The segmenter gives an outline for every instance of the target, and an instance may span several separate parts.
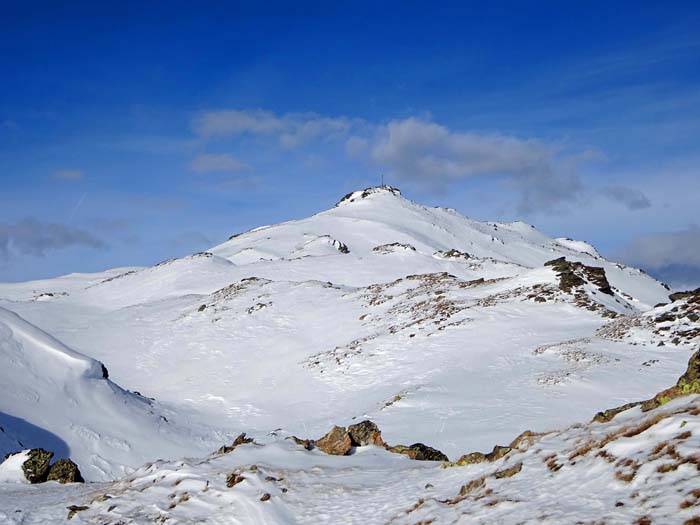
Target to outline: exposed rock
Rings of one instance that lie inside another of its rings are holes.
[[[234,440],[231,445],[224,445],[217,450],[216,454],[226,454],[231,452],[238,446],[243,444],[247,444],[253,442],[253,438],[247,438],[245,433],[240,433]]]
[[[486,454],[479,452],[472,452],[462,455],[455,463],[456,466],[463,466],[473,464],[481,463],[487,461]]]
[[[439,252],[442,257],[447,258],[455,258],[470,259],[471,255],[465,252],[460,251],[455,249],[449,249],[451,250]]]
[[[364,446],[369,445],[384,446],[385,444],[381,436],[381,432],[375,423],[368,420],[357,423],[348,427],[348,432],[350,436],[353,446]]]
[[[386,185],[381,186],[370,187],[360,191],[357,191],[346,194],[336,205],[336,207],[345,202],[355,202],[353,201],[364,199],[373,194],[385,192],[393,195],[400,196],[401,194],[399,189]]]
[[[619,407],[600,412],[594,417],[593,421],[604,422],[609,421],[614,418],[617,414],[635,406],[641,406],[642,411],[648,411],[663,405],[676,398],[693,394],[700,394],[700,349],[690,357],[686,371],[678,380],[675,386],[662,391],[656,394],[653,398],[643,401],[628,403]]]
[[[314,445],[313,441],[308,439],[302,439],[295,436],[292,436],[288,438],[295,442],[298,445],[302,445],[305,449],[309,450],[313,449]]]
[[[527,430],[518,435],[510,444],[509,448],[514,450],[523,451],[527,450],[531,446],[536,442],[538,438],[544,435],[543,433],[538,433]]]
[[[700,288],[690,291],[686,291],[676,292],[669,295],[669,299],[673,302],[679,300],[687,298],[696,297],[700,297]]]
[[[610,295],[613,295],[612,289],[606,277],[605,270],[601,267],[593,267],[585,265],[579,262],[574,262],[568,261],[564,256],[559,258],[549,261],[544,264],[546,266],[551,266],[558,275],[560,282],[560,288],[566,292],[571,292],[573,288],[581,286],[587,281],[596,286],[600,292]]]
[[[518,473],[522,470],[522,463],[517,463],[511,467],[498,471],[494,473],[494,477],[498,479],[506,478],[511,477]]]
[[[239,472],[232,472],[227,475],[226,482],[227,487],[230,488],[245,480],[245,476],[244,478]]]
[[[37,449],[31,449],[28,454],[28,459],[22,464],[22,469],[27,480],[32,484],[39,483],[46,481],[47,476],[49,472],[51,458],[53,457],[53,452],[47,451],[38,447]]]
[[[86,506],[71,505],[66,508],[69,510],[68,516],[67,514],[67,519],[70,520],[74,517],[77,512],[79,512],[84,511],[90,509],[88,508],[90,507]]]
[[[57,481],[62,484],[69,483],[83,483],[84,480],[77,465],[71,459],[59,459],[50,467],[48,472],[47,481]]]
[[[409,244],[396,242],[377,246],[372,249],[372,251],[382,253],[389,253],[401,250],[416,251],[415,247]]]
[[[513,449],[511,447],[495,445],[492,452],[486,454],[479,452],[471,452],[460,457],[453,465],[460,466],[485,462],[493,462],[503,457]]]
[[[314,445],[325,453],[333,455],[346,455],[352,450],[352,441],[348,432],[345,427],[334,426],[327,434],[320,439],[315,441]]]
[[[503,457],[511,451],[511,447],[503,446],[496,445],[490,453],[486,455],[488,461],[492,462],[497,460]]]
[[[391,452],[402,454],[408,456],[410,459],[422,461],[449,461],[448,457],[440,451],[436,449],[420,443],[416,443],[408,447],[403,445],[387,446],[386,448]]]

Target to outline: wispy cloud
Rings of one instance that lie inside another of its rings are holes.
[[[700,227],[691,227],[686,230],[656,233],[640,236],[632,240],[626,248],[620,253],[620,259],[630,264],[643,268],[676,286],[685,285],[700,286]]]
[[[626,206],[629,210],[639,210],[651,207],[651,203],[647,196],[639,189],[623,186],[606,186],[599,191],[601,195],[613,201],[621,203]]]
[[[641,191],[625,186],[611,186],[601,190],[586,184],[580,175],[581,168],[588,163],[604,160],[606,155],[595,149],[568,150],[553,142],[505,134],[455,130],[426,118],[411,117],[375,123],[343,116],[330,117],[311,113],[296,113],[278,114],[261,109],[247,110],[232,109],[201,113],[191,124],[201,140],[237,139],[248,136],[266,138],[286,151],[305,146],[318,158],[322,157],[321,145],[333,141],[343,146],[347,159],[362,162],[380,169],[396,180],[408,182],[429,190],[444,191],[452,184],[475,177],[494,177],[502,179],[517,196],[517,210],[523,214],[557,212],[568,206],[601,195],[632,210],[650,207],[650,202]],[[192,161],[191,170],[201,173],[212,171],[227,172],[241,171],[243,162],[226,155],[203,155]]]
[[[200,154],[191,161],[190,168],[193,172],[200,174],[209,173],[236,173],[248,169],[248,165],[229,154]]]
[[[244,135],[253,135],[274,136],[284,148],[294,148],[315,139],[336,135],[345,135],[353,126],[363,122],[358,119],[351,119],[344,117],[329,117],[318,115],[314,113],[292,113],[277,115],[269,111],[258,110],[222,110],[205,112],[196,117],[193,123],[193,129],[201,137],[206,139]]]
[[[28,255],[42,257],[48,252],[63,249],[74,246],[82,246],[97,249],[101,249],[107,247],[104,242],[85,230],[58,223],[45,223],[33,218],[26,218],[14,223],[0,223],[0,258],[7,260],[15,254]]]
[[[52,178],[56,180],[67,181],[72,182],[79,181],[84,179],[85,175],[83,171],[78,169],[62,169],[53,173]]]

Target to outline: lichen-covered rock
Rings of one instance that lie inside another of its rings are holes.
[[[513,476],[518,473],[522,470],[522,461],[508,468],[498,471],[494,473],[494,478],[499,479],[508,478]]]
[[[455,463],[456,466],[462,466],[481,463],[487,461],[486,454],[479,452],[473,452],[462,455]]]
[[[510,447],[506,446],[495,445],[493,449],[490,453],[486,455],[488,461],[492,462],[497,460],[503,457],[512,450]]]
[[[530,431],[531,430],[526,430],[519,435],[510,443],[509,448],[514,450],[525,451],[536,442],[538,438],[544,434]]]
[[[409,446],[400,445],[392,446],[388,446],[387,449],[391,452],[402,454],[408,456],[410,459],[422,461],[449,461],[448,457],[440,451],[436,449],[421,443],[416,443]]]
[[[27,480],[32,484],[45,482],[49,471],[51,458],[53,457],[53,453],[40,448],[35,449],[31,449],[28,453],[28,459],[22,464],[22,469]]]
[[[62,484],[69,483],[83,483],[84,480],[77,465],[71,459],[58,459],[49,469],[47,477],[47,481],[57,481]]]
[[[675,385],[656,394],[653,398],[643,401],[633,402],[596,414],[593,420],[600,422],[606,422],[611,420],[619,413],[633,407],[641,405],[641,409],[645,412],[656,408],[663,405],[676,398],[693,394],[700,394],[700,349],[693,354],[689,360],[686,372],[680,377]]]
[[[333,455],[346,455],[352,450],[352,441],[350,435],[345,427],[334,426],[325,436],[314,442],[314,445],[325,453]]]
[[[366,420],[359,423],[349,426],[348,430],[353,446],[364,446],[369,445],[384,446],[384,442],[381,436],[381,432],[375,423],[368,420]]]
[[[694,297],[700,297],[700,288],[690,291],[686,291],[676,292],[669,295],[669,299],[673,302],[683,299]]]
[[[486,462],[493,462],[503,457],[512,450],[513,447],[496,445],[491,452],[486,454],[479,452],[472,452],[462,456],[452,465],[457,466],[462,466]]]

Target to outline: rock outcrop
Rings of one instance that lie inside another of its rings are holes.
[[[344,427],[335,426],[324,436],[313,443],[315,447],[330,455],[345,455],[349,454],[352,448],[352,440],[346,428]]]
[[[641,410],[645,412],[663,405],[676,398],[692,394],[700,394],[700,349],[690,357],[685,373],[680,377],[675,385],[658,393],[653,397],[647,400],[628,403],[624,405],[603,411],[598,413],[594,416],[593,421],[600,422],[607,422],[611,420],[618,414],[624,411],[637,406],[641,406]]]
[[[585,265],[579,262],[574,262],[568,261],[565,257],[563,257],[549,261],[543,265],[550,266],[558,274],[560,290],[567,292],[571,292],[574,288],[582,286],[588,282],[597,287],[600,292],[610,295],[614,294],[606,276],[605,271],[602,267],[593,267]]]
[[[436,449],[421,443],[416,443],[410,446],[400,445],[391,446],[385,443],[381,436],[381,432],[377,425],[371,421],[367,420],[347,427],[334,426],[328,433],[318,440],[306,440],[293,436],[291,439],[308,450],[315,448],[332,455],[350,455],[355,447],[373,445],[382,447],[391,452],[405,455],[414,460],[429,461],[449,461],[448,457],[440,451]]]
[[[41,448],[36,448],[7,455],[2,463],[11,459],[16,462],[22,453],[26,458],[21,466],[22,475],[29,483],[34,484],[42,483],[48,481],[56,481],[63,484],[68,483],[85,482],[76,463],[69,459],[59,459],[55,463],[51,464],[54,453]]]
[[[33,484],[45,482],[49,473],[50,463],[53,456],[53,452],[47,451],[41,448],[31,449],[28,454],[28,459],[22,464],[22,469],[27,480]]]
[[[82,483],[84,480],[77,465],[71,459],[58,459],[49,469],[47,477],[47,481],[57,481],[62,484],[69,483]]]
[[[421,443],[416,443],[409,446],[399,445],[385,447],[391,452],[407,455],[410,459],[422,461],[441,461],[445,462],[450,461],[448,457],[440,451],[434,448]]]

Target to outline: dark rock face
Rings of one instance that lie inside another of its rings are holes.
[[[315,441],[314,445],[325,453],[333,455],[346,455],[352,450],[352,441],[350,436],[345,427],[334,426],[327,434],[320,439]]]
[[[53,452],[52,452],[39,448],[37,449],[30,449],[28,458],[22,466],[23,471],[26,478],[31,484],[40,483],[46,481],[49,471],[51,458],[53,457]]]
[[[368,420],[366,420],[359,423],[348,427],[348,432],[353,446],[364,446],[369,445],[384,446],[384,442],[381,436],[381,432],[375,423]]]
[[[696,297],[700,298],[700,288],[691,291],[687,291],[677,292],[669,295],[669,299],[673,302],[679,300],[687,298]]]
[[[337,206],[344,202],[353,202],[359,199],[364,199],[373,194],[382,192],[386,192],[398,196],[402,195],[399,189],[386,185],[382,186],[370,187],[365,189],[361,192],[357,191],[346,194],[336,205]]]
[[[460,258],[467,259],[471,258],[471,255],[465,252],[462,252],[458,250],[454,249],[450,249],[450,250],[444,252],[440,252],[443,257],[446,258]]]
[[[398,250],[402,250],[416,251],[416,249],[413,245],[397,242],[392,242],[394,243],[385,244],[373,247],[372,251],[376,252],[385,253],[389,253]]]
[[[57,481],[62,484],[69,483],[83,483],[84,481],[77,465],[69,459],[59,459],[50,467],[48,472],[47,481]]]
[[[216,454],[226,454],[231,452],[238,446],[243,444],[247,444],[253,442],[253,438],[247,438],[245,433],[240,433],[234,440],[231,445],[224,445],[217,450]]]
[[[593,267],[585,265],[579,262],[573,262],[567,261],[565,257],[560,258],[549,261],[544,264],[546,266],[551,266],[558,275],[560,282],[560,288],[566,292],[571,292],[573,288],[584,285],[587,281],[596,286],[600,292],[610,295],[614,295],[606,276],[605,271],[602,267]]]
[[[421,443],[416,443],[408,447],[401,445],[392,446],[386,448],[391,452],[403,454],[414,460],[425,461],[449,461],[448,457],[440,451],[436,449]]]
[[[107,379],[109,378],[109,374],[107,369],[104,364],[101,364],[101,368],[102,376],[103,379]]]

